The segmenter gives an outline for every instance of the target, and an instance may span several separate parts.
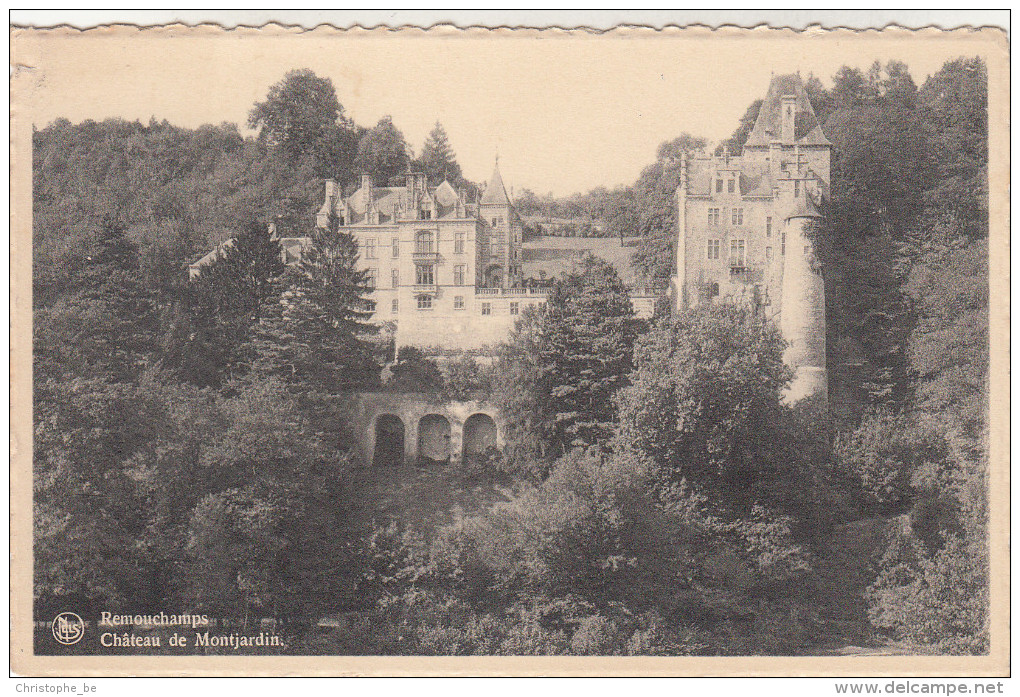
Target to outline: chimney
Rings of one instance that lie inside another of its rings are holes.
[[[325,180],[325,195],[326,199],[331,205],[336,199],[338,195],[338,185],[336,180],[330,179]]]
[[[367,173],[363,173],[361,176],[361,188],[365,193],[365,205],[366,217],[368,217],[373,206],[374,202],[373,187],[371,175]]]
[[[796,103],[797,99],[795,95],[787,95],[782,97],[781,118],[781,139],[784,144],[792,144],[795,140],[795,119],[797,110]]]

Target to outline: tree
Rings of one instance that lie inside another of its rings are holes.
[[[420,349],[412,346],[403,346],[398,349],[395,363],[391,367],[391,381],[387,384],[390,388],[398,391],[419,392],[437,392],[443,389],[444,383],[444,377],[437,364],[426,356]]]
[[[664,318],[635,348],[636,369],[627,388],[618,395],[620,426],[618,446],[650,458],[671,482],[685,482],[721,507],[746,516],[756,504],[802,515],[816,504],[808,468],[810,453],[789,408],[782,403],[781,392],[792,375],[781,359],[784,343],[774,325],[752,309],[733,305],[712,305],[693,308],[674,318]]]
[[[686,133],[670,141],[663,142],[658,149],[656,162],[643,170],[634,187],[640,212],[639,229],[642,239],[632,262],[649,281],[665,283],[675,273],[677,216],[675,193],[679,182],[680,158],[687,154],[703,149],[707,144],[707,140]]]
[[[375,182],[381,186],[387,186],[390,180],[406,171],[410,160],[407,144],[403,135],[393,124],[391,117],[387,115],[380,119],[376,126],[364,133],[359,142],[354,167],[361,172],[370,174]]]
[[[357,269],[358,247],[353,235],[340,229],[335,222],[326,229],[318,228],[312,232],[309,246],[303,251],[299,263],[282,280],[279,299],[256,332],[256,365],[260,371],[277,375],[315,391],[327,393],[338,390],[377,384],[379,367],[373,355],[373,348],[364,338],[378,330],[369,320],[374,310],[367,271]]]
[[[158,332],[158,315],[155,295],[141,282],[138,248],[126,237],[124,228],[118,223],[107,220],[87,238],[84,256],[72,268],[65,283],[69,291],[45,307],[36,308],[34,327],[34,361],[36,382],[67,377],[90,376],[115,381],[128,380],[154,361]]]
[[[338,125],[350,128],[336,94],[332,81],[328,78],[320,78],[310,69],[290,70],[282,80],[271,87],[265,101],[256,103],[249,113],[248,122],[249,127],[259,129],[259,136],[273,145],[280,146],[287,155],[292,158],[308,153]]]
[[[555,281],[544,311],[527,315],[504,348],[497,374],[497,394],[506,396],[508,406],[514,405],[509,417],[508,433],[538,439],[539,453],[521,452],[521,457],[557,457],[572,447],[605,443],[613,431],[615,416],[612,399],[616,391],[626,384],[632,365],[632,349],[639,327],[626,289],[613,267],[602,259],[589,255],[575,272]],[[515,443],[510,447],[519,448],[525,443]]]
[[[166,365],[178,371],[183,378],[199,385],[217,385],[245,360],[242,353],[261,319],[266,305],[278,289],[272,281],[284,271],[280,242],[270,234],[266,225],[251,220],[236,237],[221,245],[219,256],[202,268],[198,276],[184,291],[184,297],[173,309],[167,323],[164,360]]]
[[[449,142],[447,133],[438,120],[428,136],[422,148],[421,159],[429,184],[435,186],[446,179],[455,185],[459,185],[462,178],[461,168],[457,162],[455,154]]]
[[[742,154],[744,145],[751,132],[758,117],[760,109],[764,102],[764,99],[756,99],[751,104],[740,119],[740,124],[728,140],[723,142],[716,151],[717,156],[722,154],[722,148],[726,148],[731,155],[738,156]]]

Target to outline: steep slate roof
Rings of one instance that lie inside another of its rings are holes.
[[[789,95],[796,95],[796,109],[794,133],[795,143],[803,145],[830,145],[819,124],[799,75],[774,75],[754,126],[745,144],[749,147],[767,147],[771,141],[781,138],[781,122],[782,96]]]
[[[480,202],[483,204],[488,204],[509,205],[510,202],[499,170],[497,161],[494,170]]]
[[[435,190],[434,194],[436,201],[440,206],[446,207],[456,205],[459,197],[456,191],[448,181],[444,180]]]
[[[405,187],[372,187],[373,203],[377,210],[388,216],[392,217],[395,208],[399,206],[401,200],[401,196],[405,191]],[[364,188],[360,188],[348,198],[348,204],[354,212],[360,215],[365,214],[367,206],[367,193]]]
[[[696,196],[703,196],[710,195],[712,191],[712,182],[718,169],[740,168],[740,195],[764,195],[771,196],[773,187],[768,164],[763,162],[750,162],[740,158],[732,158],[730,167],[724,167],[719,159],[704,160],[696,159],[689,161],[688,168],[688,194]]]

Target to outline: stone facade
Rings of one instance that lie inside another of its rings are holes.
[[[354,236],[360,246],[359,264],[374,281],[375,321],[396,323],[396,345],[458,349],[480,348],[503,340],[523,308],[546,301],[543,292],[526,290],[521,284],[522,226],[506,191],[497,165],[480,200],[468,203],[465,194],[446,181],[435,187],[428,187],[423,173],[408,173],[404,187],[375,187],[369,175],[363,175],[360,188],[347,198],[341,196],[336,182],[326,181],[326,198],[316,220],[319,227],[334,225]]]
[[[815,202],[829,193],[831,143],[824,136],[798,75],[774,76],[756,122],[740,156],[698,157],[683,160],[677,195],[679,240],[674,290],[677,306],[683,308],[706,303],[732,302],[753,304],[775,320],[788,344],[784,359],[796,372],[786,397],[792,403],[811,396],[827,399],[824,284],[807,230],[813,218],[819,217]]]
[[[404,187],[375,187],[369,175],[363,175],[359,189],[345,199],[335,181],[327,181],[325,201],[317,216],[317,225],[324,228],[334,225],[354,236],[359,245],[359,268],[367,269],[374,280],[375,322],[394,322],[396,346],[411,345],[426,349],[455,350],[489,348],[505,340],[525,308],[546,303],[547,289],[524,279],[523,226],[506,191],[497,163],[479,201],[470,202],[448,182],[429,188],[423,174],[408,173]],[[652,316],[656,295],[648,289],[636,288],[632,300],[639,316]],[[605,245],[617,244],[615,240],[606,239]]]

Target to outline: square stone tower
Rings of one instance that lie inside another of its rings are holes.
[[[827,400],[824,286],[809,234],[812,220],[820,217],[815,204],[829,193],[831,144],[822,131],[798,74],[774,76],[741,156],[697,157],[684,160],[677,192],[678,218],[678,248],[674,292],[678,309],[706,303],[742,303],[754,305],[777,323],[788,345],[783,359],[796,371],[786,397],[792,403],[811,396]]]

